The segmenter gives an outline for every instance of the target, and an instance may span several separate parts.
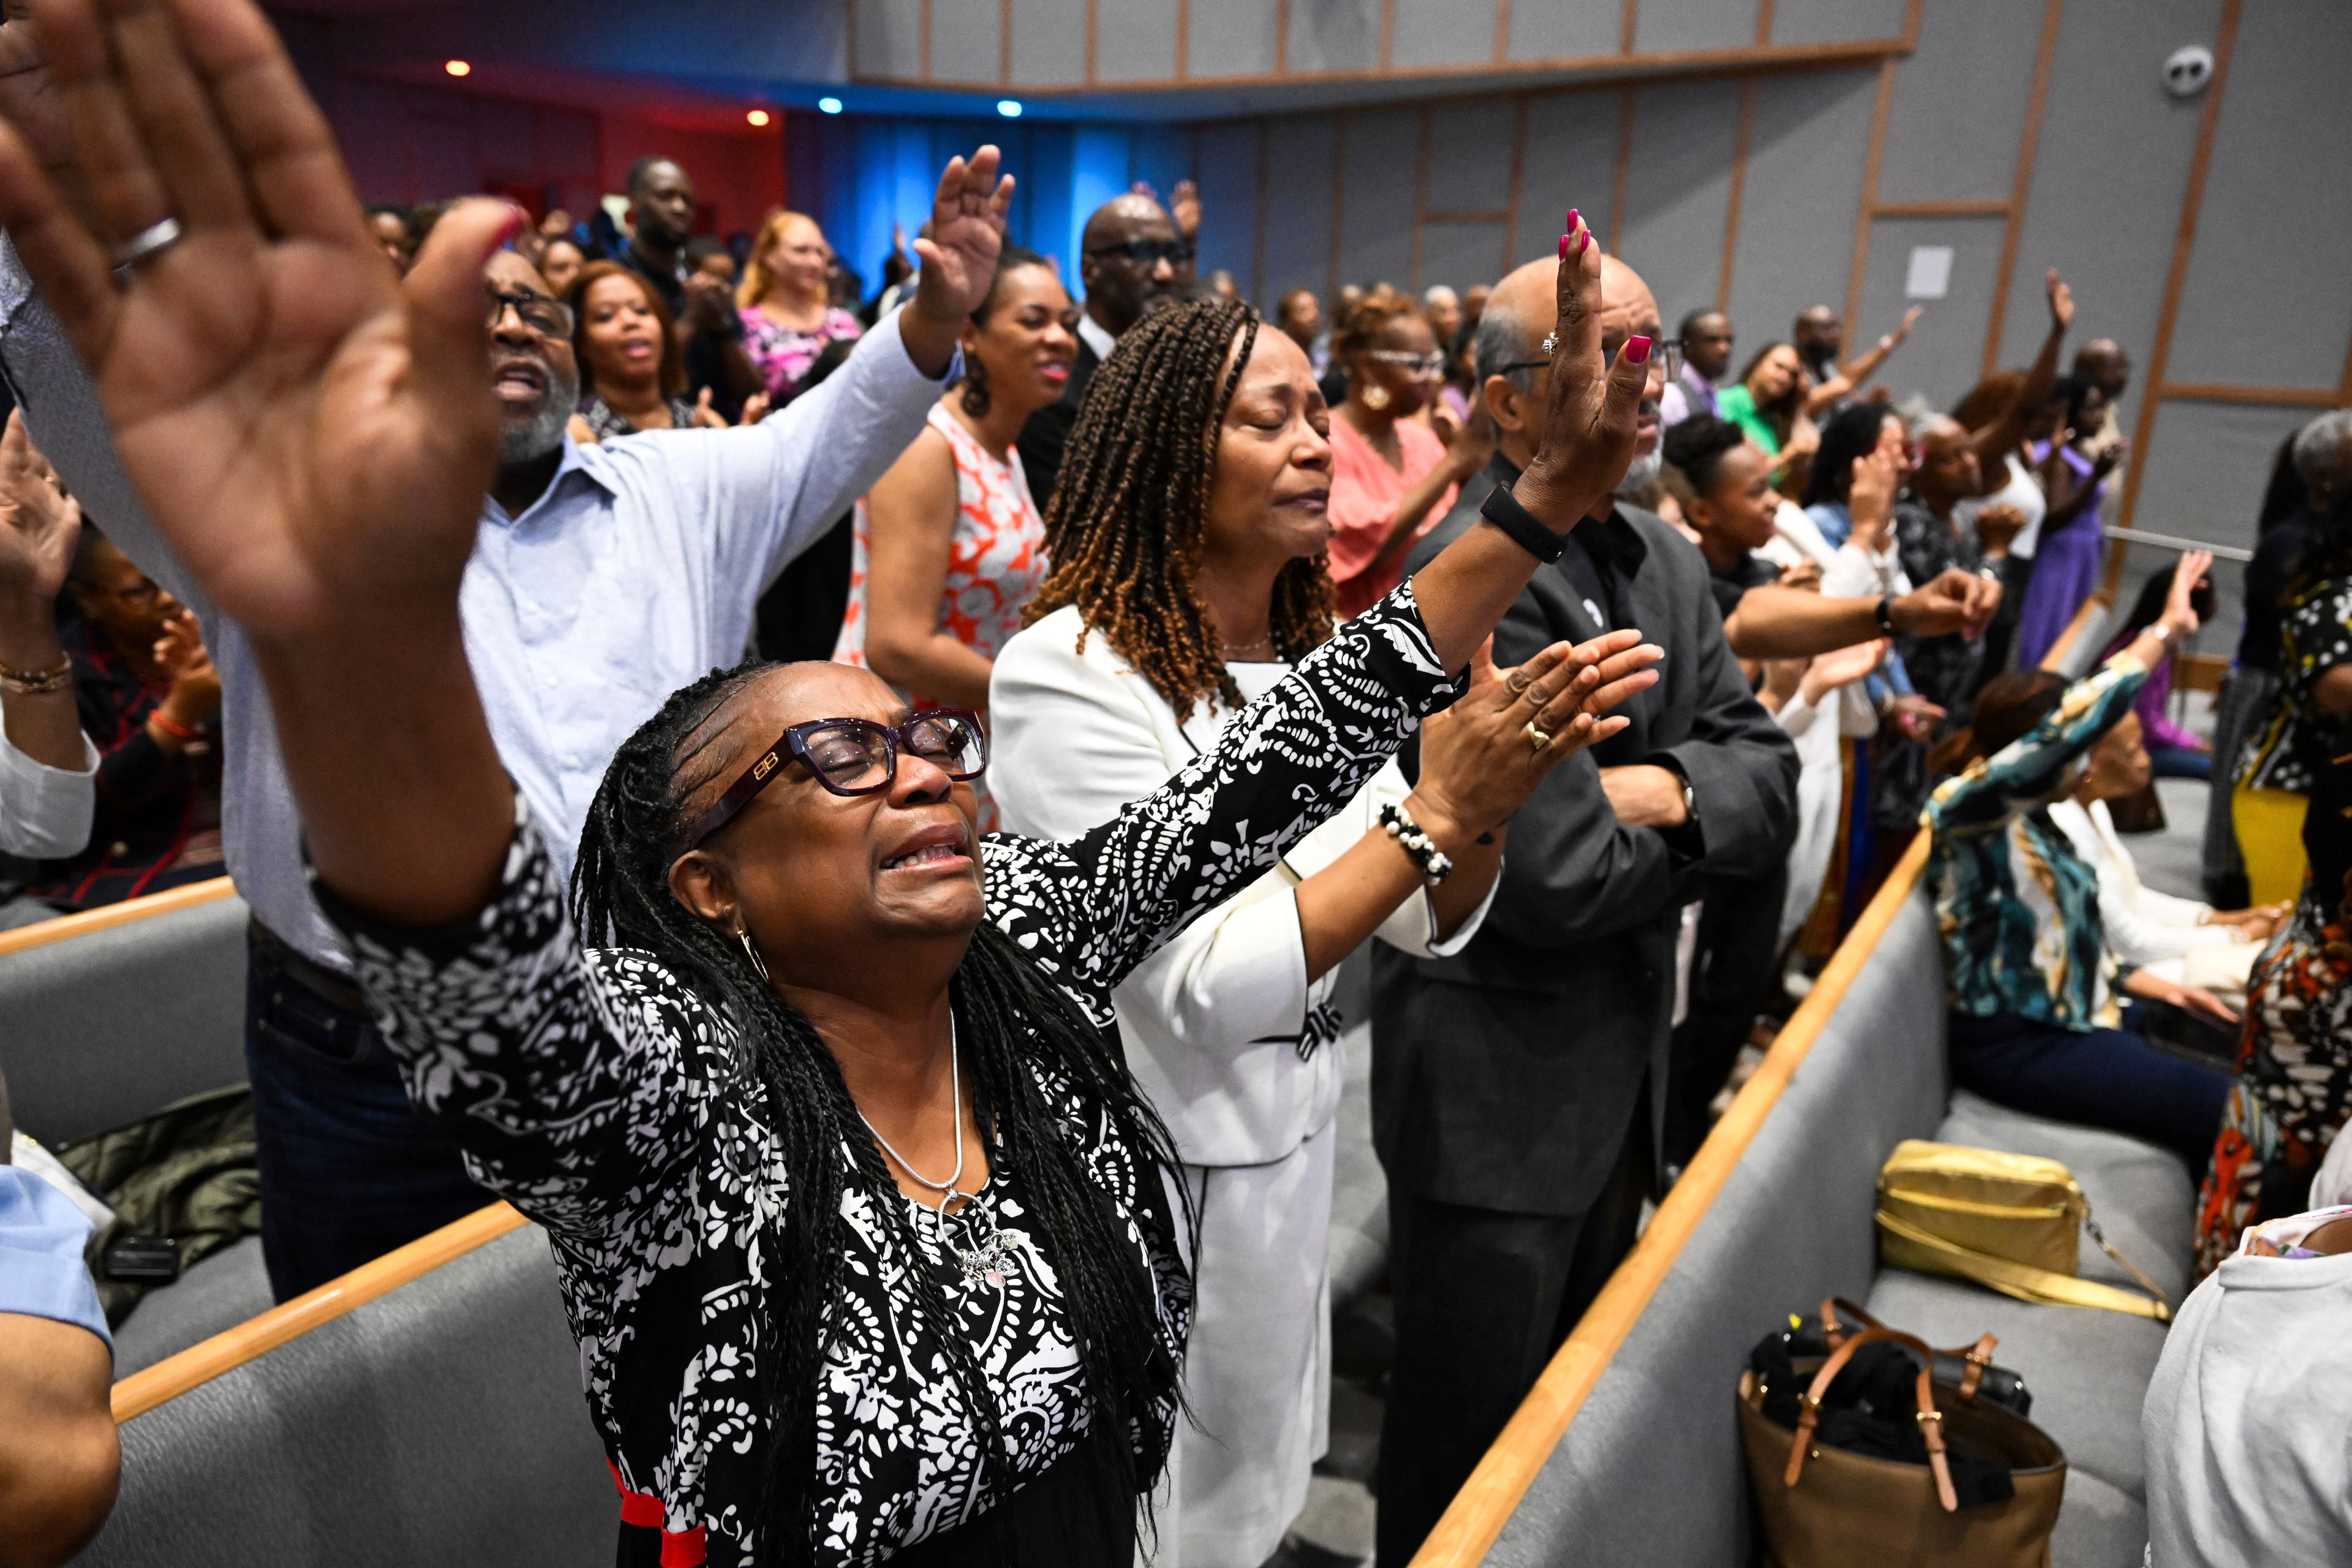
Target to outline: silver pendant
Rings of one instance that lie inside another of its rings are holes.
[[[992,1288],[1003,1288],[1011,1260],[1021,1243],[1004,1236],[993,1215],[975,1194],[970,1198],[964,1210],[952,1217],[939,1209],[939,1238],[944,1250],[949,1251],[960,1266],[966,1288],[985,1284]],[[975,1215],[986,1229],[973,1239]],[[956,1225],[962,1239],[950,1238],[947,1226]]]

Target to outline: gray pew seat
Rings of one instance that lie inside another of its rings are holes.
[[[335,1563],[341,1568],[405,1568],[435,1563],[565,1568],[613,1560],[618,1501],[579,1386],[579,1367],[543,1231],[525,1225],[124,1423],[122,1492],[108,1525],[76,1563],[92,1568],[249,1568]]]
[[[2107,1237],[2178,1301],[2188,1280],[2194,1191],[2176,1157],[2119,1135],[2023,1115],[1948,1089],[1945,1059],[1945,977],[1934,915],[1924,893],[1915,891],[1896,915],[1484,1560],[1498,1568],[1558,1568],[1561,1563],[1744,1568],[1761,1555],[1733,1410],[1734,1384],[1751,1348],[1782,1313],[1809,1312],[1831,1294],[1863,1301],[1882,1320],[1942,1345],[1966,1344],[1989,1330],[2001,1338],[1996,1360],[2021,1373],[2034,1394],[2033,1417],[2065,1450],[2070,1467],[2066,1500],[2053,1543],[2053,1568],[2137,1568],[2147,1538],[2139,1410],[2165,1338],[2162,1325],[2122,1313],[2016,1301],[1968,1282],[1877,1268],[1874,1216],[1876,1170],[1898,1141],[1921,1137],[2055,1157],[2073,1169]],[[2111,1284],[2132,1282],[2084,1237],[2082,1273]]]

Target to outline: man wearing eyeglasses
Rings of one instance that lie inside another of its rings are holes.
[[[501,250],[485,268],[486,369],[501,419],[499,461],[458,595],[467,652],[502,761],[566,871],[610,755],[673,689],[743,657],[760,590],[889,467],[919,433],[956,360],[957,337],[992,281],[1011,192],[993,146],[950,163],[938,187],[915,300],[883,320],[830,380],[754,427],[662,433],[581,447],[564,431],[580,393],[568,312],[522,257]],[[252,909],[247,1043],[259,1155],[265,1260],[279,1300],[316,1286],[487,1203],[465,1175],[455,1144],[415,1116],[306,881],[298,820],[250,637],[215,614],[153,531],[119,466],[89,379],[47,302],[36,295],[12,244],[0,243],[0,363],[38,442],[69,488],[134,562],[197,612],[224,690],[224,843],[231,876]],[[69,195],[82,194],[70,144],[33,24],[15,19],[0,27],[0,110]],[[320,177],[350,211],[322,205],[316,275],[286,280],[289,291],[348,288],[352,268],[382,265],[340,166]],[[101,222],[126,265],[171,273],[193,291],[214,287],[205,247],[179,244],[176,223],[145,218],[134,237]],[[319,159],[334,163],[319,112],[282,58],[255,77],[253,111],[277,124],[320,131]]]
[[[1086,299],[1078,321],[1079,350],[1060,400],[1031,415],[1016,441],[1028,487],[1042,513],[1055,489],[1066,447],[1095,369],[1110,355],[1118,338],[1150,311],[1181,300],[1192,272],[1194,251],[1157,200],[1134,191],[1113,198],[1091,214],[1082,232],[1079,270]]]

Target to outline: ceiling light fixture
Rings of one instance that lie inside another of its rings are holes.
[[[755,127],[764,127],[770,123],[771,117],[768,111],[762,109],[752,109],[747,112],[747,122]]]
[[[817,106],[822,112],[830,115],[837,115],[843,112],[844,107],[843,100],[836,97],[825,96],[818,100]]]
[[[445,71],[452,77],[462,78],[470,74],[473,68],[468,61],[452,58],[445,62]]]
[[[999,115],[1007,118],[1018,118],[1024,113],[1024,107],[1020,100],[1012,99],[999,100],[996,106]]]

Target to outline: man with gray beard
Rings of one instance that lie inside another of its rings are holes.
[[[1512,822],[1505,865],[1482,931],[1454,958],[1421,959],[1374,944],[1373,1091],[1374,1140],[1389,1180],[1396,1349],[1380,1457],[1378,1561],[1406,1563],[1633,1241],[1643,1199],[1654,1191],[1676,1006],[1677,942],[1685,909],[1722,879],[1769,879],[1782,872],[1794,826],[1798,761],[1792,745],[1754,698],[1724,635],[1705,559],[1657,516],[1621,501],[1579,524],[1553,566],[1539,571],[1495,631],[1494,659],[1505,668],[1552,643],[1632,626],[1664,650],[1658,684],[1621,708],[1630,727],[1556,769]],[[1548,392],[1557,262],[1549,259],[1517,269],[1492,292],[1475,338],[1479,397],[1498,432],[1496,458],[1410,557],[1415,571],[1475,522],[1492,490],[1513,484],[1532,456]],[[1605,258],[1601,272],[1603,353],[1642,358],[1661,335],[1655,302],[1632,268]],[[1633,460],[1620,493],[1646,487],[1659,473],[1662,359],[1653,355]],[[1777,924],[1778,891],[1762,922],[1768,940]]]
[[[882,320],[832,379],[757,426],[633,437],[582,447],[564,433],[580,395],[570,313],[520,255],[500,250],[484,272],[489,374],[503,420],[499,464],[459,593],[464,640],[501,759],[565,873],[611,754],[671,690],[744,657],[760,590],[893,464],[918,434],[956,361],[958,334],[991,284],[1011,192],[993,146],[950,163],[938,188],[914,302]],[[258,1150],[264,1250],[274,1292],[286,1300],[486,1205],[488,1196],[467,1179],[454,1142],[415,1115],[305,877],[300,830],[250,637],[217,615],[154,531],[120,468],[89,379],[9,242],[0,241],[0,364],[56,469],[116,544],[198,615],[225,695],[224,838],[229,871],[251,908],[247,1046]],[[33,22],[0,25],[0,110],[87,216],[70,137]],[[180,241],[175,219],[135,237],[131,263],[206,288],[203,247]],[[256,108],[309,128],[320,115],[282,56],[255,83]],[[191,482],[205,482],[209,454],[190,454]]]

